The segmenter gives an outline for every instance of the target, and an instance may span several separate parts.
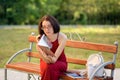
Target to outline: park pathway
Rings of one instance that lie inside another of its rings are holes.
[[[25,73],[15,71],[11,70],[8,70],[8,80],[27,80],[27,74]],[[114,80],[120,80],[120,68],[116,68],[115,71],[115,75]],[[4,69],[0,69],[0,80],[4,80]],[[37,75],[34,77],[37,78],[39,76]],[[109,73],[109,71],[106,72]],[[33,80],[35,79],[30,79]]]

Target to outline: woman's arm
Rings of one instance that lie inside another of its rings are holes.
[[[47,63],[51,63],[52,61],[50,57],[37,45],[36,44],[36,48],[39,53],[40,53],[40,57]]]
[[[43,51],[48,55],[53,56],[55,56],[53,52],[47,47],[41,46],[39,46],[42,50]]]
[[[59,45],[55,53],[55,54],[56,55],[51,57],[52,61],[51,63],[55,63],[61,54],[63,50],[65,47],[67,39],[67,36],[65,34],[61,33],[59,33],[59,35],[58,39]]]
[[[36,45],[36,48],[39,53],[40,53],[40,57],[47,63],[50,63],[51,62],[51,58],[47,56],[47,54],[43,51],[45,50],[41,50],[43,49],[38,45]],[[41,36],[42,35],[38,35],[36,38],[37,42],[40,40]]]

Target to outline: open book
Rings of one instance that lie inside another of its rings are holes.
[[[51,42],[47,39],[47,37],[43,34],[41,38],[38,43],[38,45],[46,47],[50,49],[52,46]]]
[[[74,78],[85,78],[81,75],[76,73],[72,73],[66,72],[68,73],[64,73],[68,76]]]
[[[45,35],[42,35],[41,39],[38,41],[38,44],[41,49],[48,55],[54,56],[54,54],[50,49],[52,46],[51,42],[49,41]]]

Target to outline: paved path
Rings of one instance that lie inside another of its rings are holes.
[[[27,80],[27,74],[25,73],[20,72],[11,70],[8,70],[8,80]],[[114,80],[120,80],[120,68],[116,68],[118,69],[115,69],[115,75]],[[4,69],[0,69],[0,80],[4,80]],[[39,77],[37,76],[39,75],[35,75],[35,78]],[[109,71],[106,72],[109,73]],[[35,79],[30,79],[33,80]]]
[[[22,72],[20,72],[13,70],[8,70],[8,80],[27,80],[27,76],[28,77],[26,73]],[[5,80],[4,77],[4,69],[0,69],[0,80]],[[38,77],[38,75],[35,75],[36,80]],[[31,78],[31,80],[34,80],[34,78]]]

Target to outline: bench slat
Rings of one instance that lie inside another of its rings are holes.
[[[40,65],[36,63],[24,62],[20,62],[16,63],[11,63],[6,65],[6,68],[9,68],[21,71],[23,71],[31,73],[40,74]]]
[[[67,40],[66,46],[70,47],[79,48],[91,50],[95,50],[99,51],[108,52],[116,54],[117,50],[117,46],[113,45],[103,44],[88,42],[79,41],[71,40]],[[35,36],[30,35],[28,40],[31,42],[37,42],[37,37]]]
[[[40,58],[40,53],[36,52],[27,52],[26,55],[30,57],[39,58]]]
[[[88,62],[85,60],[84,60],[72,58],[67,57],[67,62],[70,63],[82,65],[84,65]]]
[[[36,44],[37,40],[37,37],[35,36],[29,35],[28,40],[30,42],[35,42]]]
[[[108,52],[116,54],[117,52],[117,46],[113,45],[101,44],[97,43],[85,42],[80,41],[68,40],[66,46],[76,48],[86,49],[90,50],[94,50],[99,51]]]

